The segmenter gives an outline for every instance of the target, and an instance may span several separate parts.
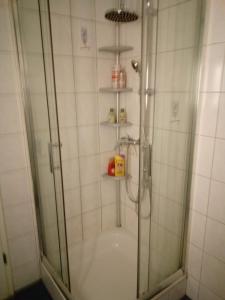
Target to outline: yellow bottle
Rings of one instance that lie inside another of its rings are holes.
[[[125,176],[125,160],[124,156],[120,155],[116,155],[115,158],[115,176],[120,177]]]

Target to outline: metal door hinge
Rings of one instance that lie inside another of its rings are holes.
[[[3,258],[3,261],[6,266],[7,264],[7,257],[5,253],[2,254]]]

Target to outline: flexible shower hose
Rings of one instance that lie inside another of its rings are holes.
[[[130,180],[129,176],[126,176],[125,179],[125,184],[126,190],[128,197],[131,202],[135,203],[135,211],[138,215],[138,204],[139,198],[138,200],[138,195],[135,197],[132,192],[130,185],[131,180]],[[129,173],[129,156],[130,144],[127,144],[126,147],[126,164],[125,168],[128,175]],[[147,187],[146,188],[146,184],[144,184],[144,186],[141,190],[142,192],[140,196],[140,202],[141,202],[145,199]],[[149,209],[149,213],[145,216],[141,214],[141,218],[146,219],[148,219],[150,216],[150,207]],[[150,184],[148,184],[149,193],[149,197],[151,197],[150,188]],[[150,199],[149,200],[150,202]]]

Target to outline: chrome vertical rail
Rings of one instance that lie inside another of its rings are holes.
[[[151,115],[153,115],[154,105],[154,97],[155,93],[154,89],[155,75],[155,66],[153,63],[153,54],[156,46],[153,42],[154,26],[154,19],[157,15],[157,8],[154,8],[153,0],[142,0],[142,55],[141,62],[142,66],[141,71],[140,98],[140,126],[139,130],[140,140],[139,165],[139,177],[138,208],[138,250],[137,273],[137,299],[143,298],[148,291],[148,286],[146,291],[141,291],[141,261],[142,225],[142,215],[141,211],[142,207],[141,195],[146,193],[142,193],[145,191],[149,198],[150,217],[149,220],[149,233],[147,243],[150,250],[150,236],[151,214],[151,181],[152,169],[151,171],[152,138],[153,132],[150,136],[150,127],[153,120],[151,120]],[[149,271],[149,255],[148,257],[148,273],[147,284],[149,284],[149,280],[150,276]]]
[[[121,227],[121,186],[120,181],[117,181],[116,184],[116,225],[117,227]],[[117,92],[116,97],[116,114],[117,122],[119,122],[120,106],[120,94],[121,93]],[[116,23],[116,46],[119,47],[120,43],[120,24],[118,23]],[[120,128],[118,125],[116,131],[116,136],[117,142],[119,141],[120,137]],[[118,52],[116,55],[116,64],[119,64],[120,62],[120,55]],[[120,147],[119,145],[118,150],[120,153]]]

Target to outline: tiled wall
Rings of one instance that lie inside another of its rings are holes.
[[[114,149],[116,142],[116,130],[108,127],[101,127],[100,122],[106,120],[110,107],[116,108],[115,95],[99,93],[99,87],[111,87],[111,71],[116,57],[112,54],[98,51],[98,47],[115,45],[115,24],[108,21],[104,18],[104,14],[107,9],[114,7],[114,1],[103,1],[98,0],[89,2],[77,1],[65,1],[63,5],[57,6],[52,0],[52,21],[54,56],[56,64],[56,82],[59,107],[59,115],[66,116],[67,124],[60,120],[60,132],[65,153],[70,153],[70,157],[63,155],[63,170],[65,180],[67,221],[70,247],[82,239],[90,238],[103,230],[114,228],[116,219],[115,200],[115,183],[110,180],[101,179],[101,175],[106,171],[109,158],[115,154]],[[139,85],[139,76],[132,70],[130,62],[132,58],[140,59],[141,51],[141,21],[121,26],[121,44],[133,46],[134,50],[122,56],[120,64],[126,68],[129,86],[135,91],[121,98],[121,107],[126,107],[128,115],[128,120],[134,124],[129,130],[120,132],[122,136],[128,133],[134,137],[138,138],[138,121],[139,97],[138,93]],[[126,210],[122,208],[123,225],[127,224],[127,228],[133,233],[137,233],[137,215],[134,206],[127,200]],[[132,188],[135,196],[137,192],[138,152],[132,160],[131,171],[134,179]],[[88,35],[88,41],[86,49],[82,44],[81,36],[81,29],[86,27]],[[66,168],[74,166],[75,173],[70,186],[66,185],[72,172]],[[65,106],[65,100],[70,96],[70,102]],[[129,34],[135,32],[135,38]],[[62,31],[64,35],[62,44]],[[140,13],[140,5],[135,5],[139,8]],[[122,189],[123,198],[124,194]]]
[[[13,277],[13,281],[15,289],[21,288],[39,278],[39,260],[37,244],[36,223],[34,208],[33,194],[30,180],[29,161],[27,153],[27,146],[22,105],[18,90],[18,77],[16,65],[16,58],[10,21],[10,15],[8,5],[8,1],[0,1],[0,106],[0,201],[2,202],[5,219],[9,250],[10,260],[12,268]]]
[[[115,107],[114,96],[98,93],[100,87],[106,87],[111,85],[111,71],[114,60],[114,55],[97,52],[100,46],[115,45],[115,26],[104,19],[104,11],[113,6],[113,1],[96,1],[64,1],[62,5],[57,5],[56,1],[51,1],[51,9],[54,55],[56,70],[56,83],[60,120],[59,125],[63,148],[63,171],[65,186],[67,220],[69,245],[73,246],[78,241],[92,237],[103,230],[113,228],[115,224],[115,185],[113,181],[102,180],[101,176],[106,170],[108,159],[112,156],[115,143],[115,129],[101,127],[100,122],[105,120],[110,107]],[[87,30],[88,41],[86,46],[82,44],[81,33],[83,29]]]
[[[193,181],[191,212],[191,219],[189,243],[188,274],[189,274],[187,293],[193,300],[197,299],[204,300],[220,300],[225,299],[225,289],[224,285],[225,279],[225,166],[225,89],[225,2],[222,0],[206,0],[206,20],[203,44],[202,71],[202,77],[200,91],[200,102],[198,114],[198,126],[196,134],[196,144],[195,165]]]

